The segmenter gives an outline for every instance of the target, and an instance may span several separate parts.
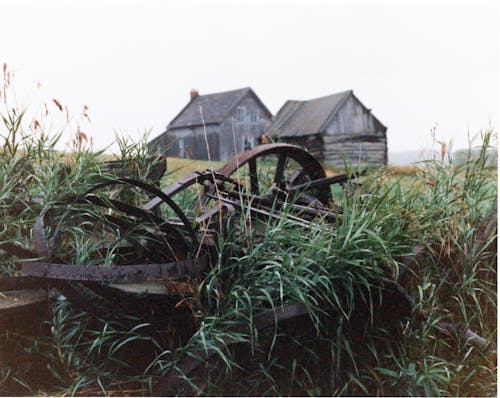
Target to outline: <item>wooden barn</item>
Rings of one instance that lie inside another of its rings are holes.
[[[150,151],[172,157],[208,160],[229,160],[234,154],[251,148],[258,144],[259,137],[266,131],[273,116],[251,88],[245,88],[236,90],[205,95],[200,95],[196,90],[192,90],[190,101],[170,123],[167,127],[166,131],[149,142],[148,146]]]
[[[386,128],[356,96],[352,90],[306,101],[298,101],[290,100],[285,103],[274,118],[266,134],[271,137],[277,137],[282,141],[301,145],[321,160],[327,162],[336,167],[343,167],[345,158],[354,166],[380,167],[387,164],[387,147]]]

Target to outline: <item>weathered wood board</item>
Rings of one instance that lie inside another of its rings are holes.
[[[48,313],[47,298],[47,292],[43,289],[34,289],[32,290],[20,290],[0,292],[0,329],[3,333],[8,330],[31,329],[37,329],[46,317]]]

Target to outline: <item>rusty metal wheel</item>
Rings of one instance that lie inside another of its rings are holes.
[[[22,274],[46,279],[71,301],[96,317],[114,316],[118,308],[126,310],[135,307],[123,304],[134,302],[138,292],[151,292],[151,288],[137,289],[122,289],[123,284],[148,284],[152,281],[159,281],[161,287],[164,278],[184,276],[201,272],[208,268],[208,256],[198,250],[199,246],[198,238],[189,221],[175,203],[158,189],[148,184],[128,179],[118,179],[98,184],[81,196],[71,196],[42,212],[33,228],[33,239],[37,253],[30,256],[42,260],[23,263]],[[142,209],[96,193],[100,189],[109,187],[115,184],[133,186],[158,196],[171,207],[180,221],[180,225],[173,225],[166,220]],[[77,258],[78,247],[86,258]]]
[[[261,145],[243,153],[237,155],[227,162],[218,172],[224,176],[233,178],[242,184],[251,195],[263,197],[272,197],[278,190],[287,193],[295,186],[321,179],[326,178],[325,171],[319,162],[310,154],[298,146],[278,143]],[[323,206],[327,206],[331,200],[331,193],[329,187],[309,190],[308,195],[318,201]]]
[[[181,210],[169,197],[153,186],[139,181],[128,179],[114,179],[94,186],[82,195],[69,197],[42,212],[35,223],[33,231],[34,244],[39,256],[46,258],[54,258],[65,259],[65,247],[59,247],[59,253],[53,254],[53,247],[57,247],[57,242],[63,242],[67,241],[67,236],[62,236],[61,229],[70,226],[76,226],[81,233],[94,236],[98,240],[93,248],[105,243],[105,237],[110,238],[118,251],[113,262],[117,265],[128,265],[140,263],[178,261],[186,259],[196,252],[199,244],[196,234],[189,221]],[[95,192],[115,185],[125,185],[158,195],[163,201],[169,205],[180,221],[178,225],[173,225],[166,220],[137,207],[109,197],[107,194],[97,194]],[[52,227],[50,240],[45,237],[45,222],[50,219],[48,227]]]

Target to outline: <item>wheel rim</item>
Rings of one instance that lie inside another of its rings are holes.
[[[218,172],[228,177],[233,177],[233,175],[243,168],[248,166],[248,172],[250,191],[253,195],[260,195],[262,190],[259,181],[259,176],[258,159],[273,156],[277,156],[277,161],[276,166],[273,172],[272,182],[278,186],[291,186],[318,179],[325,178],[326,174],[320,163],[309,153],[297,146],[289,144],[266,144],[254,148],[250,150],[237,155],[227,162]],[[312,193],[323,205],[329,204],[331,200],[331,194],[329,189],[319,189]],[[287,164],[291,160],[297,163],[300,167],[295,170],[287,176]]]

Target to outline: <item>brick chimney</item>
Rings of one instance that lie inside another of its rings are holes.
[[[190,92],[190,97],[191,101],[195,99],[195,98],[199,96],[199,94],[198,90],[194,89],[193,88]]]

